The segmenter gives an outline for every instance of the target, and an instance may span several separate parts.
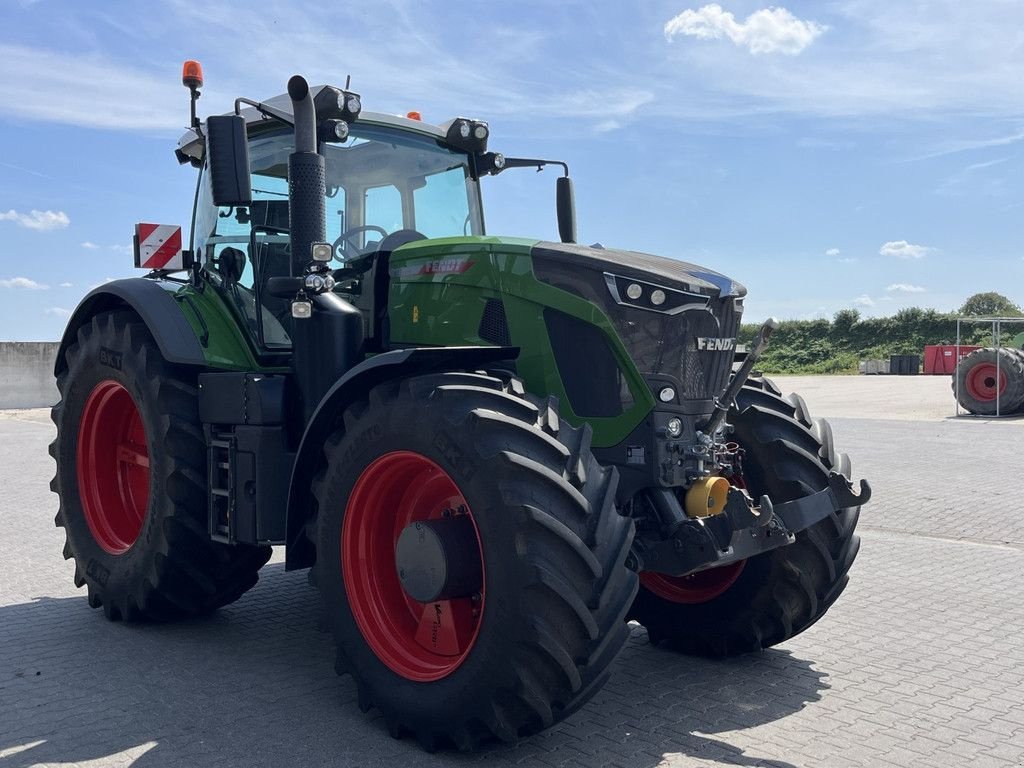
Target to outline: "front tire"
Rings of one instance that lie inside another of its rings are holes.
[[[848,584],[848,572],[859,550],[859,539],[855,533],[860,507],[837,510],[832,515],[798,534],[794,543],[733,564],[678,579],[642,574],[640,591],[629,615],[645,627],[653,644],[665,642],[676,650],[695,655],[721,657],[736,655],[772,647],[806,630],[825,614]],[[734,438],[746,452],[743,466],[746,485],[754,499],[766,492],[776,504],[812,494],[826,487],[831,469],[849,477],[851,467],[847,455],[834,453],[831,429],[825,420],[810,418],[804,400],[795,394],[785,399],[769,378],[751,378],[742,389],[728,419],[735,429]]]
[[[59,495],[59,508],[54,522],[66,531],[65,559],[75,559],[75,585],[88,587],[88,602],[112,620],[165,620],[209,612],[234,601],[257,582],[257,571],[270,558],[270,547],[230,546],[211,541],[207,532],[205,443],[198,415],[196,377],[165,362],[147,328],[129,311],[101,312],[81,327],[65,355],[66,369],[56,378],[61,399],[51,412],[58,433],[49,450],[58,465],[50,488]]]
[[[611,663],[629,636],[624,617],[636,590],[636,574],[624,566],[634,527],[614,506],[617,472],[600,467],[589,450],[589,429],[574,430],[560,420],[552,403],[539,406],[526,397],[518,380],[468,373],[445,373],[385,383],[344,413],[344,426],[325,445],[325,465],[314,483],[317,515],[311,526],[317,545],[315,577],[337,645],[337,671],[354,676],[362,709],[378,706],[394,736],[411,731],[426,750],[449,744],[468,750],[491,738],[511,741],[554,724],[586,702],[606,681]],[[406,524],[440,517],[446,513],[472,518],[475,539],[468,554],[479,559],[483,577],[477,593],[434,603],[417,603],[402,590],[395,572],[394,538]]]

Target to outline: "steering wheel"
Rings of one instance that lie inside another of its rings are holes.
[[[348,229],[339,236],[333,243],[333,256],[336,260],[345,261],[360,255],[356,250],[358,246],[352,242],[352,238],[357,235],[369,231],[379,232],[383,238],[389,234],[387,230],[382,227],[375,225],[360,225]]]

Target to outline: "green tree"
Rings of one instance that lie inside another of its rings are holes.
[[[834,332],[838,335],[847,336],[860,319],[860,314],[858,310],[854,309],[844,309],[837,312],[834,317],[833,326]]]
[[[1024,311],[1016,304],[998,292],[991,291],[976,294],[968,298],[959,310],[960,314],[968,316],[1010,316],[1015,317],[1024,316]]]

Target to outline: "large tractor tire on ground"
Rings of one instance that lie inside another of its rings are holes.
[[[678,578],[642,572],[640,590],[629,616],[645,626],[653,644],[664,642],[677,650],[696,655],[723,657],[759,650],[781,643],[807,629],[827,611],[848,584],[848,573],[860,546],[855,531],[860,507],[843,509],[796,535],[796,542],[740,562]],[[810,417],[803,399],[793,394],[786,399],[768,378],[753,378],[744,386],[728,419],[735,428],[733,438],[745,450],[743,482],[755,499],[766,492],[776,504],[821,491],[827,484],[830,469],[849,476],[851,465],[845,454],[835,454],[829,423]]]
[[[997,397],[999,414],[1010,414],[1020,411],[1024,403],[1024,354],[1019,350],[1007,348],[983,348],[970,353],[958,363],[952,384],[955,396],[962,407],[971,413],[982,415],[995,415],[997,411]]]
[[[632,520],[618,514],[614,502],[618,472],[600,467],[590,452],[590,428],[573,429],[560,420],[553,401],[538,404],[525,395],[519,380],[477,373],[443,373],[384,383],[345,412],[343,425],[325,445],[325,463],[314,484],[317,513],[308,530],[317,543],[315,578],[337,646],[337,672],[354,677],[361,708],[379,707],[393,736],[412,733],[426,750],[452,745],[468,750],[493,737],[507,742],[543,729],[574,712],[602,686],[628,634],[624,618],[637,590],[637,575],[624,566],[634,533]],[[408,595],[397,573],[396,545],[403,530],[446,519],[464,532],[458,547],[446,550],[448,562],[459,560],[465,573],[476,570],[475,585],[448,599],[420,602]]]
[[[90,606],[101,607],[109,620],[170,619],[209,612],[234,601],[257,582],[257,572],[270,556],[270,547],[230,546],[211,541],[207,531],[206,450],[198,413],[195,376],[166,363],[145,326],[129,311],[102,312],[80,328],[65,357],[67,367],[56,379],[61,399],[51,412],[58,433],[49,450],[58,465],[50,488],[60,496],[55,523],[66,530],[65,559],[75,559],[75,586],[87,586]]]

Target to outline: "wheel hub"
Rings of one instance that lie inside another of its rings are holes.
[[[971,368],[966,377],[966,386],[970,395],[977,400],[985,402],[993,401],[1004,392],[1007,384],[1006,374],[1004,370],[998,370],[996,365],[987,362],[978,364]]]
[[[397,571],[403,590],[414,600],[423,603],[467,597],[479,592],[482,581],[482,571],[475,528],[471,519],[465,513],[434,520],[415,521],[404,528],[397,541],[395,554]]]
[[[148,505],[150,486],[150,460],[146,434],[140,413],[131,395],[123,385],[113,380],[105,380],[96,385],[87,398],[80,421],[77,449],[77,470],[79,491],[85,519],[96,542],[107,552],[114,555],[124,554],[140,536]]]
[[[380,456],[361,473],[348,499],[341,534],[342,576],[353,617],[369,647],[384,664],[401,677],[419,682],[436,681],[458,670],[473,648],[486,606],[486,596],[482,542],[471,508],[455,481],[439,465],[420,453],[399,450]]]

